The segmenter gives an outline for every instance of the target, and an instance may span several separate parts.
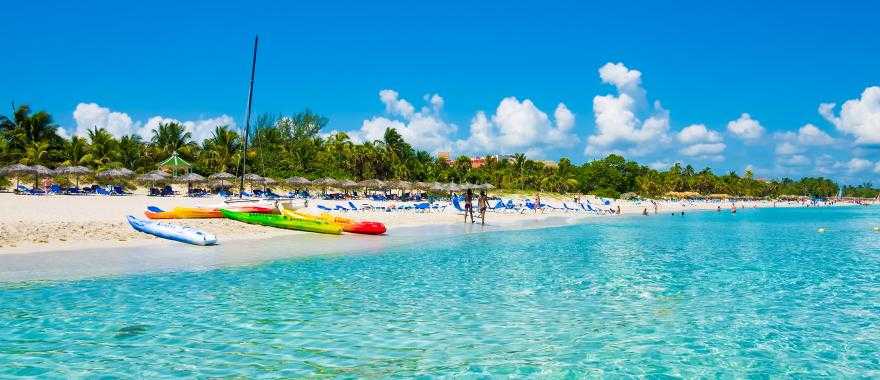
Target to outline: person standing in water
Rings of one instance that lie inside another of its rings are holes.
[[[474,218],[473,207],[472,203],[473,199],[473,193],[471,189],[467,189],[465,197],[465,202],[464,209],[465,217],[464,222],[466,223],[468,219],[468,215],[470,215],[471,222],[475,224]]]
[[[488,206],[488,200],[486,194],[484,190],[482,190],[478,198],[478,205],[479,213],[481,217],[481,224],[485,226],[485,216]]]

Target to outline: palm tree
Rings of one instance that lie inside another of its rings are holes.
[[[77,136],[72,136],[69,141],[65,141],[64,146],[64,155],[65,161],[63,161],[63,165],[79,165],[83,163],[82,159],[87,154],[88,144],[84,138]]]
[[[81,161],[87,163],[96,169],[100,169],[106,167],[115,160],[117,146],[117,142],[114,138],[106,129],[96,127],[88,131],[89,145],[87,154],[81,158]]]
[[[34,165],[41,164],[45,163],[45,159],[48,154],[48,150],[49,144],[47,141],[37,142],[36,141],[30,143],[26,148],[25,153],[23,157],[20,162],[25,165]]]
[[[117,146],[118,151],[117,155],[123,167],[131,169],[136,169],[143,158],[143,143],[141,137],[137,135],[128,135],[121,138]]]
[[[189,149],[193,146],[192,134],[186,130],[184,126],[176,122],[168,122],[166,123],[161,123],[153,132],[151,143],[157,147],[164,156],[169,156],[176,151],[182,155],[191,156]]]
[[[205,158],[206,165],[212,172],[228,172],[232,168],[237,166],[240,159],[240,151],[241,147],[239,134],[225,125],[216,127],[212,133],[212,136],[204,141],[202,154]]]

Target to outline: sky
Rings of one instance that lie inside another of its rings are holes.
[[[379,138],[387,127],[397,128],[416,148],[470,155],[526,153],[537,160],[568,157],[577,164],[615,152],[660,169],[679,162],[722,172],[751,170],[759,177],[822,175],[850,184],[880,180],[880,43],[875,33],[880,4],[873,2],[667,2],[423,2],[237,2],[219,0],[194,2],[151,1],[13,2],[4,6],[4,57],[0,62],[0,110],[19,103],[52,113],[64,135],[80,134],[97,125],[117,135],[136,133],[148,138],[160,122],[174,120],[184,123],[197,141],[208,137],[218,123],[243,127],[253,38],[260,37],[254,100],[254,114],[290,115],[307,108],[331,118],[324,132],[345,131],[356,141]]]

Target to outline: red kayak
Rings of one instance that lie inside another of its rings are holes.
[[[343,224],[343,231],[351,233],[374,235],[380,235],[386,233],[386,228],[384,224],[378,222],[364,221],[358,221],[350,223]]]

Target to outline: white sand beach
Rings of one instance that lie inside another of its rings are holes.
[[[183,197],[149,197],[145,195],[113,196],[30,196],[2,193],[0,200],[0,254],[153,245],[177,244],[134,231],[125,220],[126,215],[143,216],[144,209],[150,204],[169,210],[176,206],[220,206],[224,204],[220,197],[197,198]],[[386,224],[391,235],[395,228],[461,223],[463,219],[451,206],[442,211],[418,213],[411,211],[362,211],[345,213],[349,216],[365,220],[375,220]],[[218,236],[221,242],[246,239],[261,239],[302,234],[302,232],[246,224],[226,219],[174,220],[180,224],[203,229]],[[488,212],[487,221],[493,225],[538,223],[546,218],[560,215],[570,218],[612,217],[616,215],[601,215],[579,211],[550,210],[543,212],[528,211],[522,212]],[[729,201],[660,201],[657,207],[657,213],[722,209],[727,210],[732,206]],[[650,215],[654,214],[653,204],[648,201],[613,201],[602,208],[616,210],[619,205],[622,214],[640,214],[647,208]],[[736,202],[737,207],[798,207],[797,203],[761,201]],[[542,202],[561,207],[564,200],[547,195]]]

